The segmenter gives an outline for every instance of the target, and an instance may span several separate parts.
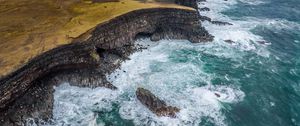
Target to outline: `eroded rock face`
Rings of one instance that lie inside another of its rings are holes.
[[[121,48],[117,48],[113,50],[98,50],[96,56],[99,55],[98,60],[103,62],[99,62],[100,68],[93,67],[76,69],[77,68],[70,69],[66,69],[53,72],[42,78],[40,78],[31,83],[31,87],[23,95],[19,97],[3,111],[0,111],[0,126],[23,126],[25,122],[28,123],[28,118],[30,118],[37,124],[44,123],[44,121],[47,121],[52,118],[52,113],[54,96],[53,95],[54,90],[53,87],[63,83],[67,81],[70,85],[82,87],[88,87],[92,88],[99,87],[103,87],[108,88],[112,90],[117,90],[117,88],[108,81],[105,75],[110,73],[120,66],[121,62],[128,56],[136,50],[134,46],[125,46]],[[92,57],[98,57],[94,56]]]
[[[43,120],[47,120],[51,118],[52,118],[52,111],[54,98],[53,97],[53,91],[54,93],[53,85],[50,85],[51,82],[47,82],[35,81],[32,88],[29,89],[28,92],[21,97],[12,104],[10,106],[7,110],[3,111],[0,112],[0,126],[24,126],[24,122],[29,118],[35,118]]]
[[[208,33],[204,28],[199,21],[200,16],[198,15],[197,11],[185,10],[174,9],[168,8],[161,8],[157,9],[151,9],[135,11],[130,13],[130,14],[119,17],[112,20],[109,23],[98,26],[92,34],[96,37],[91,37],[88,41],[94,43],[98,48],[107,49],[112,49],[117,47],[121,47],[127,44],[133,44],[134,39],[137,35],[141,33],[150,35],[152,40],[169,39],[186,39],[194,43],[212,41],[213,36]]]
[[[98,26],[92,33],[92,37],[85,42],[67,45],[51,50],[35,58],[22,68],[0,80],[0,109],[3,109],[8,104],[24,93],[32,85],[31,82],[37,79],[48,75],[49,73],[61,70],[75,69],[88,68],[97,69],[103,61],[99,60],[99,56],[95,52],[96,48],[107,50],[111,50],[125,46],[132,45],[137,34],[142,33],[150,33],[157,40],[165,38],[176,39],[186,39],[192,42],[201,42],[210,41],[214,38],[203,28],[198,20],[199,16],[196,11],[167,8],[155,8],[153,9],[149,9],[134,11],[116,18]]]
[[[211,10],[207,7],[203,7],[203,8],[198,9],[201,11],[209,11]]]
[[[138,34],[143,33],[149,34],[152,40],[158,40],[166,38],[175,39],[187,39],[193,42],[202,42],[211,41],[213,38],[201,25],[197,11],[166,8],[152,8],[154,9],[149,9],[134,11],[116,18],[98,26],[92,31],[92,35],[88,40],[81,42],[73,43],[56,48],[46,52],[34,58],[22,68],[0,80],[0,115],[7,113],[11,113],[14,119],[13,121],[9,118],[0,119],[0,124],[4,122],[19,122],[25,118],[18,118],[21,117],[34,117],[29,113],[36,112],[42,112],[44,107],[36,111],[25,108],[22,107],[22,112],[14,115],[15,107],[23,103],[22,100],[24,95],[30,93],[32,88],[37,87],[41,83],[33,83],[36,81],[57,73],[61,73],[59,81],[60,79],[79,84],[83,82],[87,82],[87,85],[76,85],[79,86],[87,86],[91,87],[100,86],[116,89],[113,85],[108,84],[104,75],[116,69],[121,62],[115,63],[118,59],[125,59],[134,50],[129,48],[133,45],[134,40]],[[175,117],[175,113],[179,111],[179,108],[168,106],[162,101],[152,95],[146,95],[151,100],[158,104],[153,105],[142,99],[141,100],[143,104],[151,106],[151,110],[160,116],[166,116]],[[43,99],[39,100],[33,98],[30,94],[26,99],[33,99],[33,102],[43,103]],[[53,92],[51,87],[44,92]],[[49,117],[49,111],[46,111],[45,118]],[[49,84],[52,84],[58,83],[54,77],[54,81]],[[83,73],[81,69],[86,69],[88,73]],[[99,71],[91,72],[92,69],[97,69]],[[144,95],[139,94],[139,97],[142,98]],[[91,82],[100,82],[98,83],[89,83]],[[52,109],[49,106],[47,110]],[[88,76],[92,74],[94,76]]]
[[[137,99],[150,110],[158,116],[163,116],[176,117],[176,113],[180,111],[180,109],[176,107],[168,106],[165,102],[161,100],[153,94],[150,91],[143,88],[138,88],[136,92]]]

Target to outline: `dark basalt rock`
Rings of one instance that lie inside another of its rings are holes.
[[[235,43],[233,40],[225,40],[223,41],[230,44]]]
[[[214,38],[201,26],[201,22],[198,21],[200,17],[196,11],[187,10],[169,9],[146,9],[132,12],[129,14],[116,18],[112,20],[108,23],[101,25],[92,33],[94,37],[93,37],[88,40],[99,48],[106,49],[112,49],[117,47],[121,47],[127,44],[133,44],[135,36],[141,33],[146,34],[150,36],[152,40],[169,39],[186,39],[194,43],[211,41]]]
[[[147,90],[143,88],[138,88],[136,92],[137,99],[150,110],[158,116],[163,116],[176,117],[176,113],[180,111],[180,109],[176,107],[168,106],[167,107],[166,103],[158,98],[148,90]]]
[[[219,21],[211,21],[212,24],[221,25],[234,25],[232,24],[227,22]]]
[[[216,97],[217,95],[218,98],[222,96],[218,93],[214,93]]]
[[[207,7],[203,7],[203,8],[198,9],[201,11],[209,11],[211,10]]]
[[[53,93],[54,91],[53,86],[67,82],[71,85],[75,86],[95,88],[96,87],[105,87],[116,91],[117,87],[108,82],[106,78],[105,73],[110,73],[120,66],[122,60],[130,54],[136,50],[133,46],[125,46],[123,47],[112,50],[96,51],[100,55],[99,60],[104,62],[100,62],[99,64],[102,69],[96,68],[67,69],[54,72],[51,73],[46,76],[37,79],[30,84],[32,84],[28,91],[25,92],[22,96],[17,99],[12,103],[4,110],[0,112],[0,125],[5,123],[5,126],[23,125],[26,119],[33,118],[36,123],[39,124],[41,120],[40,119],[47,121],[47,120],[52,118],[53,100]]]
[[[200,19],[202,22],[205,21],[211,22],[211,18],[206,16],[200,16]]]
[[[109,83],[104,75],[117,69],[122,61],[128,59],[127,56],[136,50],[133,46],[133,42],[138,34],[145,33],[149,34],[152,40],[158,40],[166,38],[175,39],[186,39],[192,42],[203,42],[212,41],[213,37],[203,28],[198,20],[200,18],[197,11],[166,8],[159,8],[134,11],[118,17],[96,27],[92,34],[91,38],[84,42],[77,42],[59,47],[42,54],[34,58],[21,68],[15,72],[5,77],[0,79],[0,124],[19,125],[19,122],[24,122],[24,118],[35,117],[34,113],[46,118],[51,118],[52,106],[52,101],[46,99],[52,99],[53,86],[62,82],[70,82],[72,85],[93,87],[102,86],[113,89],[117,88]],[[178,110],[169,106],[165,108],[157,109],[156,111],[161,111],[160,115],[168,115],[173,116],[172,112],[168,113],[169,109],[175,112]],[[21,104],[25,104],[37,103],[40,107],[25,105]],[[35,92],[42,98],[38,99],[30,93]],[[40,87],[49,86],[49,88],[42,89],[39,93]],[[22,105],[22,109],[15,109],[20,107]]]
[[[234,25],[228,22],[218,21],[213,21],[210,17],[204,16],[200,16],[200,19],[203,23],[203,21],[207,21],[213,24],[218,25]]]
[[[10,104],[10,107],[5,110],[0,112],[0,125],[3,126],[19,126],[24,125],[24,121],[29,118],[36,118],[44,120],[48,120],[48,119],[52,118],[52,114],[53,102],[53,91],[54,93],[53,85],[49,84],[53,82],[48,81],[46,82],[36,81],[32,83],[34,86],[28,90],[26,94],[25,94],[17,100],[12,104]]]

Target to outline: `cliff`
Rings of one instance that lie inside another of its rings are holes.
[[[177,5],[173,3],[147,2],[146,3],[136,0],[122,0],[118,2],[100,2],[92,3],[88,0],[81,1],[79,0],[70,0],[66,1],[62,0],[0,0],[0,16],[5,18],[0,19],[0,79],[22,67],[35,57],[50,50],[60,46],[84,40],[91,36],[87,32],[92,30],[98,25],[114,18],[135,10],[151,8],[174,8],[192,10],[192,8]]]
[[[63,81],[74,82],[74,84],[83,84],[77,86],[87,86],[91,87],[102,86],[113,89],[117,88],[108,83],[104,75],[111,72],[116,69],[127,56],[136,51],[136,47],[133,46],[135,38],[140,35],[149,37],[154,41],[167,38],[174,39],[186,39],[192,42],[204,42],[211,41],[213,38],[201,25],[199,14],[196,10],[179,7],[152,7],[150,8],[133,10],[105,21],[99,24],[85,33],[74,39],[70,42],[50,48],[33,57],[21,67],[10,73],[2,77],[0,81],[0,124],[11,125],[21,125],[22,121],[29,117],[51,118],[51,114],[53,97],[52,93],[53,89],[53,85],[60,83],[59,81]],[[37,115],[33,113],[41,113]]]

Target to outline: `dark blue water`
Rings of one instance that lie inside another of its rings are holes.
[[[279,28],[260,25],[251,30],[255,34],[262,36],[267,41],[273,43],[267,48],[271,54],[269,58],[261,58],[251,54],[246,58],[252,61],[247,64],[245,62],[244,66],[251,69],[250,71],[242,68],[237,71],[239,73],[253,73],[252,77],[247,79],[248,78],[241,79],[243,84],[241,88],[246,94],[244,101],[234,105],[232,110],[226,113],[229,124],[239,126],[243,125],[252,126],[256,125],[263,126],[269,125],[270,126],[300,126],[300,46],[300,31],[299,27],[300,19],[300,0],[270,0],[265,2],[267,3],[256,5],[252,5],[240,2],[232,8],[222,13],[236,19],[241,19],[247,17],[261,18],[271,20],[285,20],[291,23],[287,23],[288,27],[283,27]],[[239,78],[242,78],[241,74],[235,75],[231,75]]]
[[[231,9],[225,12],[222,12],[223,14],[235,17],[256,17],[260,18],[279,19],[285,19],[289,21],[299,22],[300,16],[299,7],[300,9],[300,1],[298,0],[263,0],[264,4],[254,5],[245,3],[238,1],[238,4],[236,5]],[[255,0],[251,0],[254,1],[255,3]]]

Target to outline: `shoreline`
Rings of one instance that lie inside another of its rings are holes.
[[[139,48],[132,45],[137,36],[150,37],[154,42],[163,39],[186,39],[192,42],[203,42],[210,41],[214,38],[202,27],[200,20],[200,14],[196,11],[185,10],[166,8],[158,8],[154,9],[147,9],[134,11],[118,17],[98,26],[91,32],[92,36],[84,42],[62,46],[49,51],[35,58],[22,68],[0,80],[1,100],[0,112],[1,124],[14,125],[21,125],[24,121],[24,119],[32,117],[34,118],[39,117],[46,120],[51,118],[53,99],[53,86],[61,82],[65,81],[81,84],[90,84],[88,85],[75,85],[77,86],[98,87],[100,86],[117,89],[107,81],[104,75],[112,72],[119,67],[123,60],[127,60],[127,57]],[[40,104],[39,108],[32,106],[32,102]],[[35,96],[40,99],[31,102],[29,101]]]

